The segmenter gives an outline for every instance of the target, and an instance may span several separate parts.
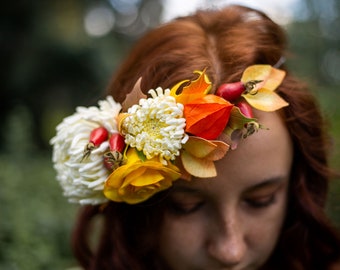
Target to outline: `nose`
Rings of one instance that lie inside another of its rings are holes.
[[[245,256],[247,246],[245,240],[245,235],[242,224],[238,221],[236,215],[228,215],[228,217],[221,218],[220,220],[215,222],[215,224],[211,224],[210,233],[210,238],[207,244],[207,250],[210,257],[217,262],[225,267],[231,267],[237,265],[242,261]]]

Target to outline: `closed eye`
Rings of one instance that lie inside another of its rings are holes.
[[[281,190],[283,190],[286,185],[286,181],[284,181],[285,177],[276,177],[260,183],[251,188],[245,192],[243,201],[250,207],[256,209],[260,209],[268,207],[275,204],[277,198],[277,194],[279,194]]]
[[[265,208],[270,206],[276,202],[276,194],[274,193],[267,196],[263,196],[258,198],[251,198],[245,199],[245,201],[250,207],[255,208]]]
[[[173,200],[169,204],[171,212],[178,215],[188,215],[193,213],[197,211],[204,205],[204,201],[196,201],[180,202]]]

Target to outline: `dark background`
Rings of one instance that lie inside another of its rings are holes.
[[[65,269],[76,265],[73,260],[69,246],[69,237],[78,207],[67,203],[55,178],[55,173],[52,167],[49,141],[55,132],[55,126],[66,116],[73,113],[76,106],[82,105],[86,106],[94,104],[103,93],[111,75],[135,40],[147,30],[159,24],[163,8],[162,0],[104,0],[98,1],[80,0],[18,1],[3,1],[0,5],[0,59],[1,63],[0,82],[0,212],[0,269]],[[287,61],[293,72],[307,81],[322,105],[323,111],[329,120],[331,134],[334,140],[334,146],[332,156],[332,167],[338,171],[340,167],[340,37],[340,2],[336,0],[319,1],[315,0],[299,0],[293,11],[293,20],[285,26],[290,40],[291,57]],[[340,227],[340,179],[336,179],[332,185],[327,211],[335,223]]]

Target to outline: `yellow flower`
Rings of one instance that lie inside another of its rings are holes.
[[[139,203],[146,200],[158,192],[166,189],[171,186],[173,181],[177,180],[181,175],[178,168],[169,162],[166,166],[159,162],[159,158],[155,157],[151,159],[142,160],[138,154],[137,150],[134,148],[130,148],[127,153],[126,156],[127,163],[113,171],[106,181],[104,189],[104,195],[110,200],[118,202],[125,202],[131,204]]]
[[[242,76],[241,81],[245,84],[250,81],[260,81],[260,83],[254,85],[253,89],[247,93],[243,94],[242,95],[252,107],[256,108],[256,109],[269,112],[270,111],[275,111],[289,105],[287,102],[276,93],[274,92],[279,86],[282,82],[286,74],[285,71],[274,68],[269,65],[254,65],[247,68],[244,72]]]

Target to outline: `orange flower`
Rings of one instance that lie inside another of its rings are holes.
[[[184,105],[184,115],[186,119],[186,132],[193,135],[209,140],[216,139],[222,132],[225,128],[228,122],[233,105],[227,101],[222,98],[211,94],[209,94],[194,100]]]

